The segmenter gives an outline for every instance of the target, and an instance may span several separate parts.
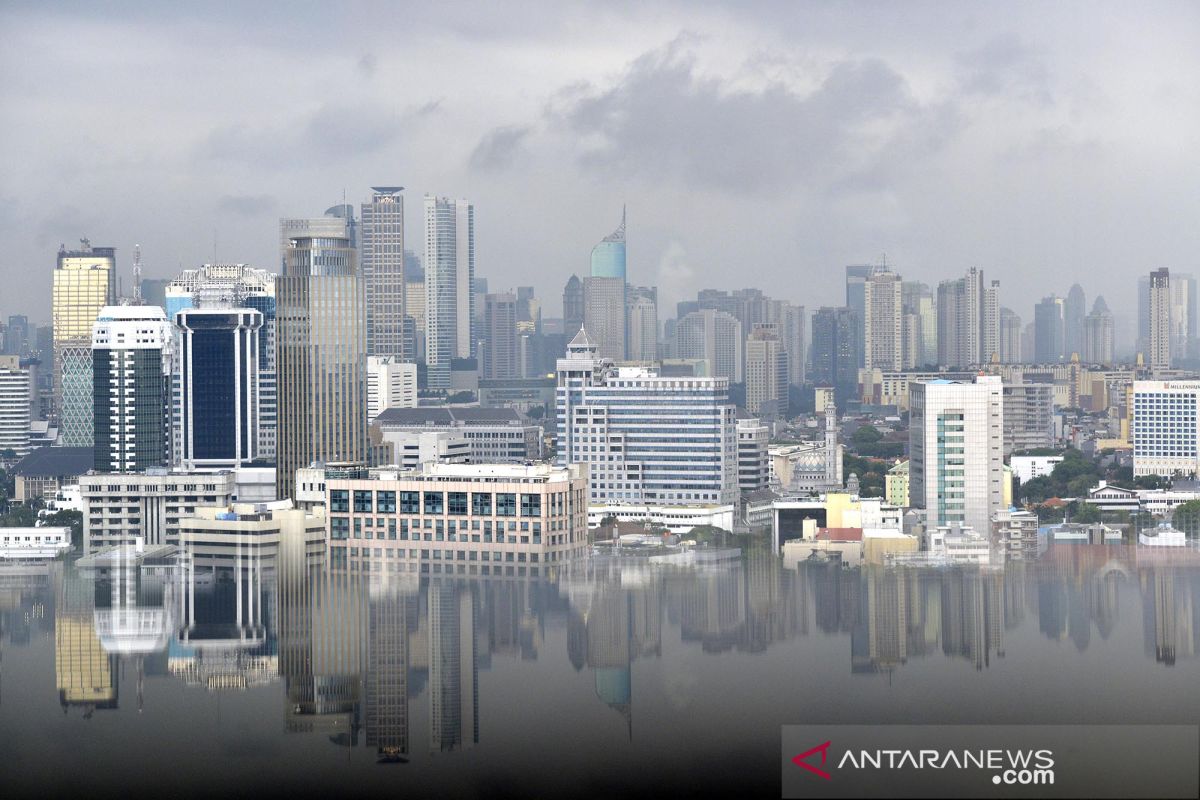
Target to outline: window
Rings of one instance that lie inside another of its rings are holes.
[[[331,528],[331,539],[338,540],[347,539],[349,535],[349,519],[345,517],[332,517],[330,522]]]
[[[355,490],[353,494],[355,512],[373,512],[373,499],[371,491],[367,491]]]
[[[378,513],[394,513],[396,510],[396,493],[393,491],[378,491],[376,494],[376,505]]]
[[[499,516],[516,516],[517,511],[516,504],[516,495],[512,493],[498,493],[496,496],[496,514]]]
[[[541,515],[541,496],[537,494],[521,494],[521,516],[526,517],[535,517]]]
[[[442,492],[424,492],[424,513],[429,514],[439,514],[443,513],[444,505],[444,496]]]
[[[330,513],[341,512],[349,512],[349,490],[331,490],[329,494],[330,498]]]
[[[449,492],[447,496],[447,509],[449,514],[454,515],[466,515],[468,506],[468,496],[466,492]]]
[[[405,491],[400,493],[400,512],[406,514],[416,514],[420,513],[420,509],[419,504],[420,500],[418,492]]]
[[[472,514],[478,516],[490,516],[492,513],[492,493],[472,493]]]

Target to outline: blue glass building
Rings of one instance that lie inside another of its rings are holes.
[[[591,255],[591,277],[597,277],[626,279],[626,233],[625,216],[623,211],[621,224],[613,233],[607,236],[593,248]]]

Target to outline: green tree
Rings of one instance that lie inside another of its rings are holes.
[[[78,550],[83,547],[83,531],[82,512],[75,510],[63,510],[47,515],[43,521],[46,526],[61,526],[70,527],[72,531],[72,542]]]
[[[1071,479],[1067,482],[1066,491],[1067,495],[1073,497],[1083,497],[1087,495],[1088,491],[1098,483],[1098,478],[1091,474],[1084,474]]]
[[[1175,508],[1172,519],[1172,523],[1174,527],[1186,533],[1189,538],[1195,538],[1200,537],[1200,500],[1194,500],[1183,503]]]
[[[883,438],[882,434],[871,425],[862,425],[855,430],[851,437],[852,442],[856,445],[874,444],[878,442]]]
[[[1102,518],[1101,512],[1099,508],[1092,504],[1084,502],[1079,502],[1075,504],[1075,509],[1071,517],[1072,521],[1082,523],[1096,523],[1101,522]]]

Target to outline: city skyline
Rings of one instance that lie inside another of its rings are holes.
[[[573,7],[494,20],[486,7],[393,23],[352,5],[331,26],[322,58],[301,66],[288,48],[305,27],[305,13],[272,22],[270,37],[245,38],[241,13],[215,9],[179,20],[118,6],[100,18],[81,6],[67,12],[17,7],[2,12],[14,45],[1,57],[9,79],[0,101],[15,123],[3,133],[7,151],[26,155],[5,167],[5,278],[46,263],[43,254],[82,235],[117,246],[125,285],[134,243],[141,243],[149,279],[214,260],[274,264],[272,227],[278,217],[339,202],[357,205],[380,180],[399,180],[415,198],[427,192],[470,197],[479,209],[480,272],[501,287],[532,283],[543,298],[555,294],[568,274],[587,270],[589,248],[609,230],[617,206],[630,204],[629,283],[659,286],[665,304],[682,298],[691,283],[719,286],[729,265],[748,265],[809,308],[835,303],[838,293],[818,276],[884,253],[906,279],[931,283],[975,265],[1002,280],[1002,303],[1027,316],[1014,288],[1029,285],[1038,297],[1078,283],[1107,297],[1119,324],[1133,312],[1127,284],[1152,268],[1193,271],[1196,168],[1187,148],[1200,126],[1195,86],[1177,79],[1200,59],[1193,46],[1200,13],[1188,6],[1162,6],[1153,18],[1113,5],[1102,15],[1078,5],[969,9],[933,4],[860,16],[853,9],[709,8],[613,14]],[[449,57],[498,69],[494,86],[522,86],[483,93],[468,69],[435,72],[421,62],[434,38]],[[275,71],[317,91],[303,104],[252,76]],[[22,306],[44,308],[50,287],[30,280],[11,295]],[[1153,52],[1116,33],[1131,26],[1155,40]],[[552,39],[559,69],[549,76],[539,66]],[[714,135],[697,141],[682,134],[700,118]],[[185,79],[194,91],[167,97],[162,88]],[[60,54],[54,41],[97,42]],[[408,237],[419,253],[419,227],[409,220]],[[722,159],[707,151],[710,141],[722,142]],[[66,179],[72,188],[68,201],[56,192]],[[75,115],[89,115],[89,125],[66,124]],[[98,86],[122,85],[120,98]]]

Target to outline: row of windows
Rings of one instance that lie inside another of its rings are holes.
[[[522,517],[539,517],[542,513],[542,495],[521,493],[518,498],[517,493],[409,491],[384,491],[332,489],[329,493],[329,507],[331,512],[349,512],[353,496],[353,510],[357,513],[393,513],[397,511],[406,514],[437,514],[490,516],[518,516],[518,508]],[[551,495],[552,513],[562,513],[561,502],[556,495]]]

